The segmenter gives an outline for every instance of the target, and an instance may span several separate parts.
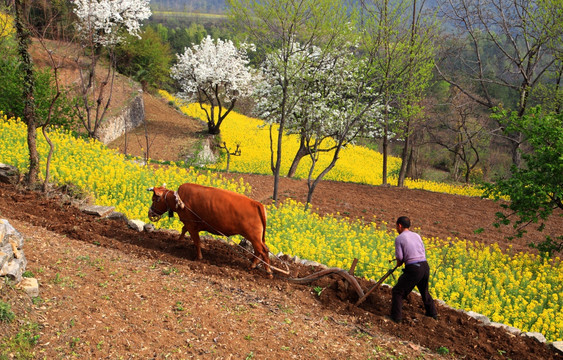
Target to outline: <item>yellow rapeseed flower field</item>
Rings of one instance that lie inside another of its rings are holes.
[[[53,131],[49,134],[56,148],[51,161],[51,171],[52,181],[58,184],[72,184],[92,194],[99,205],[111,205],[128,217],[148,221],[147,211],[152,194],[146,191],[148,187],[159,186],[165,183],[170,189],[175,189],[183,183],[188,182],[223,188],[242,193],[248,192],[250,188],[243,182],[227,181],[217,174],[209,172],[201,173],[196,171],[175,166],[154,168],[143,166],[138,159],[127,160],[124,155],[106,147],[98,141],[76,138],[65,132]],[[29,167],[25,124],[19,120],[9,119],[0,113],[0,138],[2,142],[0,149],[0,161],[15,166],[24,171]],[[44,178],[46,155],[48,151],[48,144],[40,134],[37,143]],[[180,223],[166,224],[166,226],[181,229]]]
[[[488,316],[494,321],[517,327],[525,331],[541,332],[550,341],[563,341],[563,319],[560,315],[563,311],[563,267],[560,258],[546,259],[526,253],[504,253],[497,247],[455,239],[424,238],[431,270],[431,287],[433,295],[452,306],[478,312]],[[73,184],[95,196],[97,204],[114,206],[128,217],[148,221],[146,215],[151,195],[145,189],[165,182],[172,190],[185,181],[224,188],[243,193],[249,189],[243,181],[230,182],[211,172],[200,172],[175,166],[154,168],[143,166],[95,141],[78,139],[65,132],[54,131],[50,134],[56,148],[51,167],[54,182]],[[268,225],[266,240],[273,253],[281,252],[333,266],[348,269],[353,258],[359,258],[356,274],[373,279],[379,278],[390,267],[388,260],[394,256],[393,245],[394,233],[373,223],[353,222],[335,215],[322,217],[312,211],[303,211],[303,205],[289,200],[281,204],[268,207]],[[24,171],[28,166],[25,124],[18,120],[8,119],[0,114],[0,162],[14,165]],[[180,229],[176,217],[171,220],[167,218],[158,223],[159,227]],[[39,136],[38,148],[43,160],[47,151],[46,142]]]
[[[231,156],[230,170],[235,172],[248,173],[271,174],[270,157],[270,130],[263,120],[251,118],[232,111],[221,126],[221,142],[225,142],[228,148],[233,149],[240,144],[241,156]],[[343,149],[335,166],[324,178],[330,180],[378,185],[382,184],[382,165],[383,159],[381,153],[359,145],[349,145]],[[480,196],[483,192],[475,187],[439,183],[422,180],[413,180],[407,179],[404,184],[411,189],[423,189],[431,191],[470,196]],[[282,175],[287,174],[294,156],[297,152],[299,144],[299,139],[297,135],[285,135],[283,139],[283,152],[281,170]],[[201,110],[200,105],[195,103],[185,104],[165,91],[161,90],[160,95],[169,101],[175,102],[186,115],[206,121],[205,113]],[[311,162],[309,158],[304,157],[294,177],[301,178],[307,178]],[[389,174],[397,174],[400,167],[400,159],[391,155],[388,159]],[[324,154],[317,163],[315,177],[329,164],[332,155]],[[209,167],[220,170],[226,169],[226,156],[218,163]],[[274,127],[274,147],[277,147],[277,127]],[[397,183],[397,179],[391,175],[388,181]]]

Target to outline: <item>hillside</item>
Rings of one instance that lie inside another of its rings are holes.
[[[420,300],[412,293],[405,305],[406,319],[400,326],[385,319],[390,307],[390,290],[384,287],[373,294],[359,308],[352,306],[358,296],[335,277],[321,279],[309,285],[295,284],[280,276],[270,280],[260,271],[248,271],[249,262],[239,249],[220,240],[208,239],[204,242],[203,261],[196,261],[191,241],[179,242],[176,234],[167,232],[137,233],[121,221],[100,219],[80,212],[68,198],[59,195],[48,197],[0,183],[0,217],[8,219],[26,238],[25,252],[29,269],[40,282],[40,298],[32,301],[6,284],[2,284],[0,299],[12,303],[19,322],[10,324],[0,323],[0,333],[14,335],[26,319],[39,326],[36,330],[30,327],[19,339],[40,335],[30,358],[112,358],[284,359],[453,358],[476,359],[563,359],[534,339],[511,335],[497,328],[483,326],[463,313],[439,305],[439,321],[423,317]],[[498,242],[506,248],[505,229],[497,231],[488,225],[498,205],[489,201],[422,191],[330,182],[322,182],[315,194],[314,204],[321,213],[339,213],[343,216],[371,218],[375,215],[378,221],[393,222],[397,215],[408,214],[424,236],[456,237]],[[174,160],[178,149],[188,150],[198,139],[199,123],[182,116],[163,101],[144,94],[149,127],[156,136],[151,146],[152,158]],[[273,181],[271,176],[228,173],[229,177],[244,177],[253,187],[251,197],[269,204]],[[281,196],[304,200],[306,186],[304,181],[283,178],[280,187]],[[318,269],[291,264],[291,276],[302,277]],[[134,134],[130,134],[128,152],[142,151],[141,146],[135,147]],[[562,229],[561,219],[555,218],[549,228]],[[373,285],[365,280],[359,280],[364,291]],[[522,242],[512,244],[519,250],[528,250]],[[14,350],[0,348],[8,359]],[[438,354],[439,347],[451,354],[444,357]],[[474,229],[485,228],[481,234],[475,234]],[[119,147],[120,138],[112,146]]]
[[[290,359],[443,358],[437,354],[438,348],[446,349],[453,355],[444,358],[483,359],[563,359],[533,338],[512,335],[500,329],[481,325],[466,314],[438,305],[440,317],[437,321],[423,316],[420,300],[412,293],[405,304],[405,321],[398,325],[386,319],[390,302],[390,288],[382,288],[373,293],[359,308],[352,305],[358,296],[335,277],[326,277],[309,285],[297,285],[279,276],[271,280],[260,271],[247,271],[249,263],[237,248],[219,240],[207,239],[204,244],[204,261],[194,261],[195,251],[189,242],[179,242],[176,234],[166,232],[138,233],[119,220],[104,220],[82,213],[62,197],[46,198],[38,194],[0,183],[0,214],[21,232],[26,240],[24,249],[28,260],[28,268],[40,281],[40,297],[32,301],[6,284],[2,284],[0,299],[11,304],[19,320],[11,325],[0,322],[2,334],[14,335],[19,326],[24,326],[19,341],[39,335],[29,358],[81,358],[228,359]],[[321,270],[292,264],[291,276],[300,277]],[[14,356],[13,350],[0,348],[7,359]],[[373,284],[361,279],[361,287],[368,290]],[[23,325],[28,320],[39,327]]]
[[[386,187],[330,181],[321,181],[313,196],[313,208],[321,214],[337,214],[354,219],[361,218],[381,224],[393,224],[399,215],[408,215],[423,236],[432,237],[465,239],[490,244],[497,243],[503,250],[511,246],[517,251],[534,251],[526,245],[534,240],[543,239],[546,234],[557,236],[563,227],[563,216],[552,216],[543,233],[538,233],[531,225],[523,238],[506,241],[507,237],[514,234],[510,227],[495,228],[492,224],[495,218],[495,213],[502,210],[498,203],[488,200],[394,187]],[[204,135],[205,125],[198,120],[190,119],[166,104],[165,100],[144,93],[144,99],[148,133],[150,140],[149,152],[150,158],[173,161],[185,160],[185,156],[193,152],[200,144]],[[250,197],[266,204],[270,204],[273,191],[273,176],[230,173],[223,176],[237,179],[241,177],[252,186]],[[127,140],[127,154],[143,157],[146,150],[145,141],[145,128],[139,127],[134,131],[115,140],[108,146],[123,152]],[[307,185],[305,180],[281,177],[279,187],[280,200],[291,198],[304,203],[307,197]]]

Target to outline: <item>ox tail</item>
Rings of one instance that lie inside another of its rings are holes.
[[[263,204],[259,203],[258,209],[259,211],[259,216],[260,216],[263,227],[262,238],[262,242],[266,247],[266,249],[268,249],[265,242],[266,227],[267,213],[265,208]]]

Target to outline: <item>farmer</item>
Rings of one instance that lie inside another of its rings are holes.
[[[402,309],[403,301],[417,285],[425,308],[425,315],[437,319],[437,313],[433,299],[428,290],[428,285],[430,269],[426,259],[425,248],[421,238],[418,234],[409,230],[411,223],[409,217],[402,216],[397,219],[396,228],[399,234],[395,240],[395,251],[397,266],[405,264],[403,271],[392,291],[391,319],[398,324],[402,319]]]

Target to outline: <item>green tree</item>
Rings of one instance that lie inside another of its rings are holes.
[[[189,27],[177,27],[169,31],[168,36],[168,40],[174,54],[175,53],[183,53],[185,49],[194,45],[198,45],[208,34],[204,26],[195,22],[192,22]]]
[[[510,199],[510,203],[501,205],[506,211],[497,213],[498,222],[494,226],[506,225],[510,224],[514,216],[513,226],[516,231],[516,236],[520,237],[526,232],[525,228],[531,224],[539,224],[538,230],[543,232],[545,225],[544,221],[552,215],[555,209],[563,210],[563,114],[554,114],[542,115],[539,108],[533,108],[528,115],[521,116],[516,112],[500,111],[494,116],[508,119],[509,125],[506,130],[510,132],[516,131],[522,134],[529,151],[522,151],[523,167],[512,166],[511,177],[507,179],[502,179],[490,184],[485,185],[485,196],[491,197],[497,200],[506,197]],[[548,235],[542,243],[531,243],[530,245],[550,254],[554,251],[560,251],[563,247],[563,237],[560,232],[554,238]],[[562,216],[560,211],[558,216]]]
[[[383,155],[382,183],[387,185],[387,163],[389,143],[390,138],[397,134],[403,139],[404,143],[402,156],[403,160],[398,185],[402,187],[413,147],[411,135],[415,120],[421,119],[421,109],[419,102],[431,79],[433,63],[433,31],[435,27],[433,23],[425,21],[422,15],[424,3],[418,6],[416,1],[365,0],[362,3],[363,44],[366,52],[371,54],[373,70],[370,75],[374,77],[373,81],[382,97],[384,106],[383,113],[382,131],[375,132],[382,135],[383,141],[382,151]]]
[[[166,87],[170,80],[169,71],[170,65],[172,61],[172,54],[169,45],[163,41],[157,32],[151,27],[146,27],[140,34],[140,38],[136,36],[128,35],[125,41],[116,47],[116,66],[118,71],[123,74],[133,78],[141,83],[144,91],[150,88],[161,88]]]
[[[442,17],[447,24],[453,27],[453,31],[458,34],[458,42],[450,42],[437,66],[440,75],[453,86],[457,87],[473,100],[489,109],[499,106],[508,95],[514,99],[514,106],[510,109],[517,112],[518,116],[524,116],[530,106],[530,93],[550,74],[560,72],[562,51],[561,40],[563,33],[563,8],[561,0],[485,0],[481,1],[465,0],[443,1],[441,8]],[[523,135],[519,133],[507,133],[506,131],[502,134],[508,139],[511,147],[513,164],[519,166],[521,160],[519,148],[523,142]],[[501,122],[497,126],[503,129],[507,128],[508,124]],[[504,107],[511,106],[505,100]],[[503,121],[507,119],[496,119]]]
[[[73,126],[73,109],[66,90],[61,91],[62,96],[58,96],[51,110],[51,104],[56,95],[57,91],[54,75],[51,68],[40,69],[34,68],[35,78],[35,90],[34,99],[36,106],[36,110],[40,125],[48,118],[50,110],[53,114],[52,125],[70,130]],[[20,69],[20,60],[10,47],[0,43],[0,51],[4,54],[0,61],[0,87],[3,91],[0,92],[0,109],[7,115],[23,118],[24,117],[23,74]]]

